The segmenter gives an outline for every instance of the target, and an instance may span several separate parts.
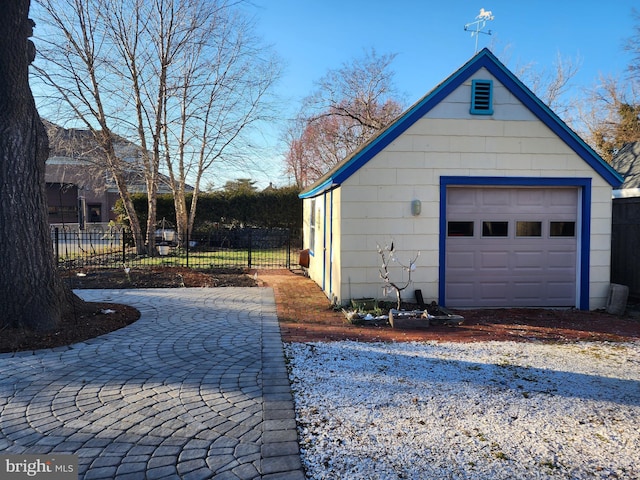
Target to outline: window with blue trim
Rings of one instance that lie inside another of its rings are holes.
[[[490,80],[472,80],[472,85],[471,106],[470,113],[476,115],[489,115],[493,114],[493,82]]]
[[[315,206],[316,201],[313,198],[310,203],[310,225],[309,248],[312,254],[315,248],[316,225],[315,218],[316,214],[315,210],[316,204]]]

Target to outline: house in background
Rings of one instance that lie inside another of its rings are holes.
[[[619,186],[623,179],[507,69],[489,50],[484,49],[397,119],[394,123],[300,194],[303,200],[304,246],[310,250],[309,275],[331,299],[341,304],[355,298],[382,298],[381,261],[376,247],[394,243],[396,257],[405,264],[420,251],[410,289],[421,289],[425,300],[434,300],[446,307],[490,307],[547,306],[592,309],[605,306],[610,288],[610,256],[612,189]],[[407,279],[407,273],[397,266],[390,272],[397,282]]]
[[[611,165],[623,178],[623,184],[614,190],[613,194],[614,198],[640,197],[640,142],[632,142],[624,145],[616,154],[613,158]]]
[[[90,131],[82,129],[66,129],[46,121],[45,122],[50,144],[50,156],[46,163],[45,178],[47,193],[50,224],[77,224],[81,222],[92,223],[107,223],[118,218],[113,209],[120,196],[112,175],[107,167],[102,153]],[[129,193],[146,193],[146,188],[143,173],[140,166],[140,147],[118,137],[115,145],[117,154],[127,165],[125,176]],[[171,193],[166,177],[161,176],[158,193],[163,194]]]
[[[94,161],[87,159],[55,156],[47,159],[45,174],[47,192],[49,219],[49,224],[75,224],[79,222],[79,214],[82,213],[84,222],[93,223],[105,223],[116,219],[116,214],[112,211],[119,196],[116,189],[110,188],[106,169],[98,167]]]

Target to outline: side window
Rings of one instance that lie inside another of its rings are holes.
[[[449,221],[447,225],[447,235],[450,237],[473,237],[474,233],[474,223],[471,221]]]
[[[550,221],[550,237],[575,237],[575,222],[564,222]]]
[[[310,231],[309,248],[312,253],[315,248],[316,224],[315,220],[316,214],[315,210],[316,204],[315,198],[310,201]]]
[[[482,226],[482,237],[508,237],[508,222],[504,221],[483,221]]]
[[[516,221],[516,237],[542,237],[542,222],[536,221]]]

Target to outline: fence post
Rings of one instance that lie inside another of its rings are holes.
[[[248,267],[250,270],[252,263],[252,230],[250,227],[248,230]]]
[[[189,231],[187,227],[186,232],[186,267],[189,268],[189,254],[190,242]]]
[[[59,263],[59,231],[58,227],[55,227],[54,231],[55,239],[55,261],[57,267]]]
[[[290,260],[291,252],[291,233],[290,229],[287,229],[287,236],[288,240],[287,245],[287,251],[286,268],[290,270],[291,264]]]
[[[121,235],[122,241],[122,260],[123,266],[126,262],[126,249],[127,235],[127,231],[124,227],[122,230],[122,237]]]

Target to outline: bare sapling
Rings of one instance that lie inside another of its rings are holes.
[[[401,292],[407,288],[412,282],[411,276],[416,267],[417,260],[421,253],[418,251],[415,257],[409,261],[408,265],[401,263],[397,258],[395,254],[393,240],[390,246],[386,244],[383,248],[377,245],[377,251],[383,261],[379,270],[380,274],[380,278],[384,281],[383,293],[385,297],[391,289],[395,291],[397,300],[397,309],[401,310]],[[406,271],[408,275],[407,281],[403,283],[392,281],[389,269],[390,263],[394,263],[401,267],[402,271]]]

